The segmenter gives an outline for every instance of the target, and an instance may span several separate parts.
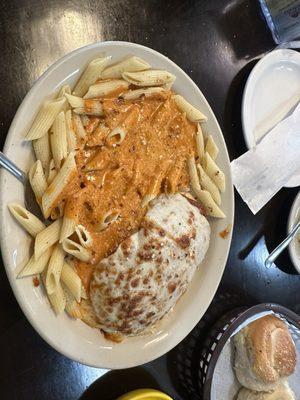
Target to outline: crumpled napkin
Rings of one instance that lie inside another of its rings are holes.
[[[300,102],[293,113],[277,125],[253,148],[238,158],[231,162],[231,167],[233,182],[238,192],[254,214],[255,214],[286,184],[290,177],[300,169]]]

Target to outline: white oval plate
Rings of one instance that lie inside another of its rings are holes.
[[[289,251],[290,257],[296,270],[300,275],[300,244],[299,240],[300,236],[299,232],[289,245]],[[300,218],[300,191],[299,191],[292,205],[289,216],[288,221],[287,229],[289,234],[292,230],[296,223],[299,222]]]
[[[234,209],[234,200],[228,152],[220,128],[214,115],[204,96],[192,80],[175,64],[167,58],[154,50],[135,44],[124,42],[103,42],[86,46],[70,53],[51,66],[40,78],[26,96],[18,110],[12,123],[5,144],[5,153],[21,168],[27,171],[33,159],[31,145],[22,141],[32,122],[34,116],[43,101],[57,92],[61,85],[67,83],[73,85],[88,62],[103,52],[113,56],[113,61],[130,54],[143,58],[156,68],[166,69],[177,77],[174,90],[181,94],[208,116],[208,120],[203,129],[212,134],[220,150],[218,161],[227,178],[227,188],[223,196],[222,208],[228,217],[224,220],[211,220],[212,231],[210,247],[204,262],[197,272],[187,291],[182,297],[168,317],[163,319],[152,334],[130,338],[119,344],[107,341],[97,329],[92,329],[79,320],[72,320],[66,314],[55,316],[41,287],[33,288],[32,278],[16,279],[16,272],[22,263],[28,259],[31,240],[18,224],[12,218],[7,208],[8,202],[17,201],[23,203],[24,194],[22,185],[5,171],[1,170],[0,177],[1,247],[5,266],[12,289],[24,313],[37,332],[55,349],[73,360],[92,366],[107,368],[125,368],[143,364],[160,356],[167,352],[180,342],[192,329],[204,314],[215,294],[224,270],[231,242],[231,233],[225,241],[218,234],[229,224],[233,225]]]
[[[271,115],[276,110],[296,95],[299,102],[300,98],[300,54],[296,51],[288,49],[281,49],[272,51],[262,58],[255,66],[249,76],[244,90],[242,106],[242,122],[244,135],[246,144],[249,149],[255,146],[262,137],[259,133],[256,138],[257,127]],[[300,170],[287,182],[286,187],[295,187],[300,185]]]

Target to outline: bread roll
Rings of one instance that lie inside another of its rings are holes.
[[[241,389],[238,394],[237,399],[238,400],[295,400],[294,394],[290,388],[287,382],[283,383],[285,384],[280,384],[274,391],[270,392],[257,392],[244,388]]]
[[[281,320],[273,315],[268,315],[251,323],[235,335],[234,339],[235,349],[235,370],[237,378],[243,387],[256,391],[270,391],[275,389],[280,383],[282,378],[289,376],[294,372],[296,361],[296,351],[295,346],[289,331],[285,323]]]

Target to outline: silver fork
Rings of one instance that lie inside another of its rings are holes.
[[[29,211],[40,219],[44,220],[41,210],[38,204],[37,204],[35,196],[30,184],[26,173],[20,169],[8,158],[0,151],[0,165],[16,178],[23,184],[24,188],[24,195],[25,193],[24,200],[25,206]]]

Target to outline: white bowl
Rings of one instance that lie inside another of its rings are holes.
[[[242,119],[243,131],[246,144],[249,149],[255,146],[262,138],[262,132],[258,133],[256,129],[261,122],[269,119],[271,115],[279,111],[282,105],[288,103],[293,99],[295,103],[300,101],[300,55],[298,51],[287,49],[278,49],[269,53],[260,60],[252,70],[249,76],[243,93],[242,110]],[[289,180],[284,187],[295,187],[300,185],[300,171],[297,171]]]
[[[300,191],[299,191],[292,205],[288,219],[288,226],[287,224],[288,235],[292,230],[293,228],[300,219]],[[300,233],[299,232],[289,245],[289,251],[290,257],[295,268],[300,275],[300,245],[299,238]]]
[[[16,279],[16,273],[21,263],[28,259],[31,240],[23,230],[12,218],[7,208],[8,203],[14,201],[23,203],[24,193],[22,185],[3,169],[0,174],[1,249],[7,274],[14,293],[24,313],[34,328],[50,345],[63,354],[72,359],[91,366],[107,368],[124,368],[143,364],[160,356],[172,349],[190,332],[204,314],[215,294],[224,270],[231,242],[231,232],[225,240],[218,235],[228,224],[233,225],[234,209],[234,200],[228,152],[220,128],[214,115],[204,96],[192,80],[175,64],[166,57],[151,49],[140,45],[124,42],[103,42],[86,46],[68,54],[54,64],[42,75],[29,92],[19,108],[11,125],[6,141],[4,151],[19,167],[27,171],[33,159],[31,148],[23,139],[42,101],[56,93],[61,85],[67,83],[73,85],[89,60],[95,58],[104,52],[113,56],[113,60],[132,54],[145,59],[154,67],[167,69],[177,77],[174,89],[181,94],[208,116],[208,120],[203,129],[212,134],[220,150],[218,161],[227,178],[227,188],[223,196],[222,208],[228,217],[224,220],[211,220],[212,233],[210,247],[204,262],[198,270],[188,289],[169,316],[163,319],[153,334],[130,338],[119,344],[107,341],[97,329],[92,329],[79,320],[72,320],[66,314],[55,316],[41,287],[33,288],[32,278]]]

